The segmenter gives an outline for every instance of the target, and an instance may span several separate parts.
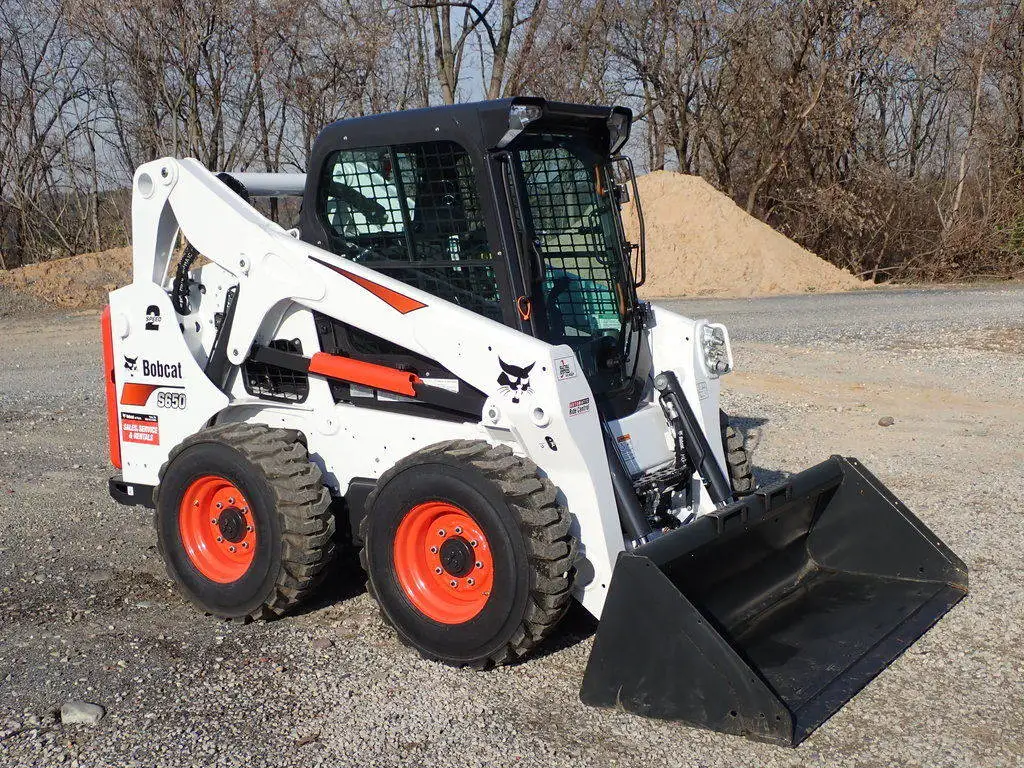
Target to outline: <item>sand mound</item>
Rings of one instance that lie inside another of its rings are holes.
[[[109,291],[131,282],[131,249],[124,247],[29,265],[8,271],[0,271],[0,286],[35,297],[56,306],[71,309],[99,307],[106,304]]]
[[[647,281],[639,292],[646,297],[697,295],[743,296],[756,294],[842,291],[864,286],[861,281],[816,256],[746,212],[700,177],[659,170],[638,179],[646,225],[647,245]],[[636,226],[633,211],[625,211],[624,216],[628,236],[636,240]]]

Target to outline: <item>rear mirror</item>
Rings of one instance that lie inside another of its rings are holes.
[[[614,190],[615,198],[620,206],[630,202],[630,197],[628,189],[622,185],[616,184]]]

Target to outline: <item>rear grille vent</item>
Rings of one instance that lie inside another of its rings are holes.
[[[264,399],[281,402],[305,402],[309,391],[308,375],[273,365],[246,359],[242,370],[245,389],[248,394]],[[301,355],[303,351],[301,341],[297,339],[290,340],[277,339],[270,342],[268,346],[275,349]]]

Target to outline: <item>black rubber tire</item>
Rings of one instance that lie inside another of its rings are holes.
[[[729,478],[734,494],[739,498],[753,493],[756,487],[749,455],[745,447],[745,442],[742,434],[731,425],[729,417],[724,411],[720,411],[721,434],[729,472]]]
[[[240,423],[202,429],[174,448],[160,471],[160,482],[155,491],[155,523],[159,549],[170,575],[187,598],[209,615],[242,622],[279,617],[303,602],[321,582],[335,553],[335,519],[330,509],[331,495],[323,484],[321,470],[309,460],[304,437],[301,432]],[[215,583],[199,572],[184,550],[178,528],[180,500],[193,480],[205,474],[218,474],[235,484],[248,500],[256,521],[257,541],[253,562],[242,577],[228,584]]]
[[[383,620],[395,629],[402,642],[418,650],[424,658],[479,669],[511,662],[525,655],[549,634],[565,613],[571,598],[572,567],[577,551],[576,539],[570,534],[571,514],[556,502],[556,489],[548,479],[540,476],[535,463],[515,455],[507,446],[492,446],[483,441],[458,440],[436,444],[406,457],[382,475],[366,503],[367,514],[359,527],[364,544],[359,557],[368,577],[367,591],[377,600]],[[477,616],[460,624],[442,624],[421,613],[404,594],[395,574],[393,552],[395,533],[406,512],[417,504],[433,500],[447,501],[467,511],[480,526],[489,543],[494,562],[495,578],[490,598]]]

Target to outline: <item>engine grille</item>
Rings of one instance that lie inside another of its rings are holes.
[[[244,386],[247,393],[258,398],[281,402],[305,402],[309,392],[308,375],[273,365],[247,359],[242,368]],[[303,351],[300,340],[275,339],[267,345],[272,348],[301,355]]]

